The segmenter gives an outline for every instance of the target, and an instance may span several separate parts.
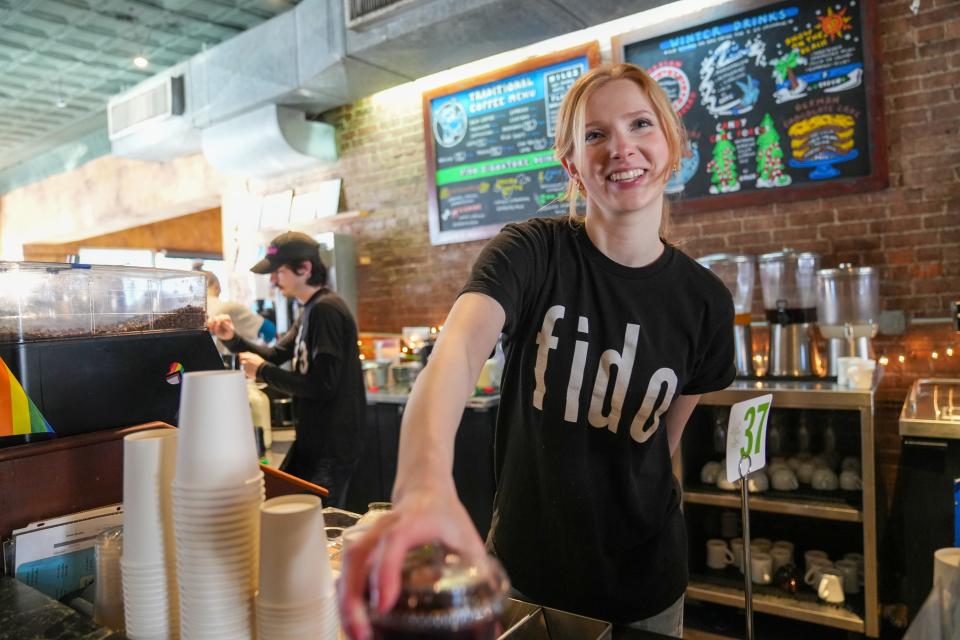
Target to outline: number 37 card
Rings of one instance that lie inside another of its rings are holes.
[[[728,481],[735,482],[745,476],[766,466],[766,430],[773,394],[768,394],[731,405],[727,434],[726,453],[726,473]]]

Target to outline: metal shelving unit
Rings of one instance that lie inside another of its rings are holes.
[[[851,609],[796,598],[754,592],[753,607],[755,611],[859,633],[874,638],[879,637],[880,611],[878,592],[876,478],[874,439],[874,390],[842,390],[832,383],[810,382],[771,382],[737,381],[726,389],[702,396],[699,405],[723,407],[767,393],[773,393],[773,408],[857,411],[859,415],[859,422],[863,491],[861,508],[846,504],[800,497],[796,499],[768,498],[760,494],[751,495],[751,511],[858,524],[862,531],[864,567],[863,616]],[[730,607],[744,608],[744,589],[698,580],[694,572],[686,593],[688,598]],[[692,489],[684,491],[684,503],[740,509],[740,495]],[[677,455],[674,461],[678,478],[684,478],[682,455]],[[697,437],[688,432],[686,438]]]

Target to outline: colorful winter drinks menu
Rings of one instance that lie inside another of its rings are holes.
[[[689,133],[689,152],[667,186],[681,211],[694,211],[817,197],[881,188],[886,184],[886,160],[874,65],[872,34],[874,3],[852,0],[830,2],[812,1],[737,3],[738,14],[728,4],[702,15],[707,21],[695,26],[685,19],[682,30],[664,33],[662,26],[615,37],[614,52],[619,58],[645,68],[666,91]]]

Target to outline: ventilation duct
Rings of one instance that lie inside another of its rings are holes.
[[[409,0],[380,10],[388,18],[346,29],[346,53],[348,57],[408,78],[415,78],[590,26],[564,7],[553,0],[473,0],[467,3],[460,0]]]
[[[202,145],[204,154],[212,165],[225,174],[253,178],[266,178],[289,172],[303,171],[337,159],[334,128],[330,124],[307,121],[303,112],[271,104],[253,110],[202,130]]]
[[[163,161],[171,158],[198,152],[200,148],[200,137],[187,114],[187,64],[181,64],[143,82],[132,89],[111,98],[107,107],[109,137],[113,155],[143,160]]]
[[[305,121],[304,115],[282,107],[294,107],[302,111],[323,112],[425,75],[665,3],[653,0],[627,3],[617,0],[522,0],[303,0],[296,7],[197,55],[190,60],[111,99],[111,139],[114,155],[161,161],[200,151],[201,146],[212,162],[226,172],[250,176],[296,171],[320,158],[336,158],[329,126]]]

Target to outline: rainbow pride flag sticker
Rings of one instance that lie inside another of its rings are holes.
[[[36,433],[53,433],[54,431],[48,422],[33,402],[27,395],[20,383],[7,366],[5,362],[0,357],[0,437]]]
[[[165,378],[166,382],[171,385],[177,385],[181,384],[184,368],[182,364],[178,362],[171,363]]]

